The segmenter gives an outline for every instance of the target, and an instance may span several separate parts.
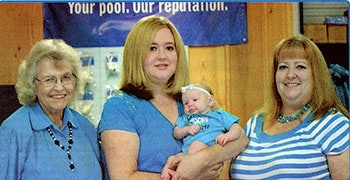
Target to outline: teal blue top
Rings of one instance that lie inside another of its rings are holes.
[[[122,130],[137,134],[139,136],[140,144],[138,159],[138,171],[160,173],[169,156],[174,155],[181,152],[182,142],[173,138],[173,133],[174,125],[149,101],[144,99],[140,99],[133,95],[129,95],[126,93],[120,91],[118,94],[108,99],[104,106],[101,119],[99,123],[98,130],[99,133],[108,130]],[[184,110],[181,103],[177,101],[179,116],[183,114]]]

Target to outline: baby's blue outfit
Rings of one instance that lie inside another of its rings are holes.
[[[102,113],[102,117],[99,123],[98,130],[99,134],[108,130],[121,130],[137,134],[140,142],[137,169],[139,171],[161,173],[162,169],[166,162],[169,156],[181,153],[182,141],[176,140],[173,136],[174,125],[148,100],[136,98],[136,96],[120,91],[115,95],[108,99],[104,106]],[[184,110],[181,103],[177,102],[179,116],[183,114]]]
[[[179,118],[176,122],[176,126],[181,128],[195,124],[200,126],[200,130],[197,134],[193,135],[187,135],[183,140],[184,146],[183,144],[182,150],[184,154],[187,154],[188,149],[191,144],[195,141],[199,141],[207,145],[207,146],[211,146],[215,144],[216,138],[218,135],[227,132],[231,127],[234,123],[238,123],[239,119],[237,116],[233,115],[222,109],[212,111],[207,114],[195,114],[187,115],[185,114]]]
[[[19,179],[23,179],[27,180],[34,179],[36,180],[41,179],[57,180],[68,179],[78,179],[95,180],[102,179],[100,160],[100,155],[96,130],[89,120],[77,112],[67,106],[64,110],[64,116],[62,128],[60,129],[55,125],[43,111],[38,103],[33,106],[25,105],[20,108],[4,121],[0,128],[0,179],[14,180]],[[56,145],[46,128],[49,126],[55,137],[67,150],[68,144],[69,134],[68,121],[72,124],[73,128],[72,133],[72,137],[73,143],[70,152],[72,160],[76,169],[72,172],[69,166],[70,162],[67,156],[67,152]]]

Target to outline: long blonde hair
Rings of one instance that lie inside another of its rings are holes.
[[[334,88],[333,82],[324,57],[316,44],[306,37],[302,35],[299,35],[282,40],[278,45],[277,44],[274,54],[273,60],[270,65],[273,71],[269,71],[268,81],[265,92],[263,107],[254,113],[264,114],[266,120],[270,120],[277,117],[282,105],[282,101],[277,89],[275,82],[275,76],[279,60],[287,58],[298,58],[307,60],[311,67],[314,85],[313,93],[310,102],[314,112],[314,116],[312,120],[319,119],[332,108],[335,108],[348,117],[348,110],[343,105],[339,99]]]
[[[189,82],[189,71],[186,56],[184,45],[181,37],[175,26],[166,18],[153,15],[142,18],[138,21],[131,30],[128,35],[124,46],[122,75],[120,84],[121,90],[131,93],[146,99],[152,99],[153,96],[149,89],[151,82],[145,74],[142,65],[144,60],[148,55],[154,34],[160,29],[166,27],[171,31],[174,37],[175,45],[178,58],[177,67],[175,72],[171,79],[169,80],[168,85],[167,93],[173,96],[178,96],[180,93],[180,88],[188,84]]]

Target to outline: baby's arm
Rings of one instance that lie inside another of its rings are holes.
[[[174,129],[174,137],[177,139],[182,139],[188,135],[193,135],[199,132],[200,128],[198,125],[189,125],[191,126],[186,126],[181,128],[181,127],[176,126]]]
[[[233,141],[239,138],[241,134],[241,130],[240,126],[236,123],[234,123],[231,127],[229,131],[228,132],[224,134],[220,134],[216,139],[216,143],[223,146],[224,145],[229,142]]]

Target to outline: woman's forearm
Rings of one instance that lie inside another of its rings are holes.
[[[169,165],[169,168],[175,170],[176,168],[176,172],[173,178],[174,180],[181,179],[192,179],[207,175],[206,177],[210,177],[210,174],[208,174],[208,170],[212,167],[216,165],[225,161],[230,160],[240,154],[246,147],[249,141],[244,132],[242,131],[241,135],[237,140],[230,142],[223,146],[216,144],[212,146],[192,154],[183,156],[179,156],[172,161]]]
[[[245,149],[248,144],[249,141],[244,132],[245,131],[240,131],[242,132],[237,140],[230,142],[223,146],[216,144],[210,147],[198,152],[198,156],[199,156],[206,159],[207,165],[207,166],[211,166],[224,161],[230,160],[240,154]]]
[[[110,177],[111,180],[125,179],[132,180],[145,180],[154,179],[156,180],[160,178],[160,174],[156,173],[142,172],[138,171],[128,176],[125,176],[121,177],[120,175],[117,177],[116,178]]]

